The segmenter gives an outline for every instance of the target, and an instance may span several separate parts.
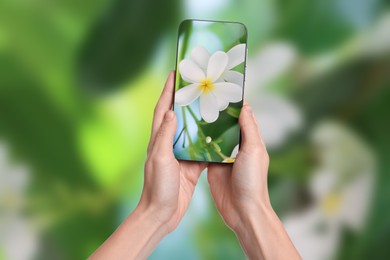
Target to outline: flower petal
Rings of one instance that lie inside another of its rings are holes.
[[[209,58],[210,60],[210,55],[208,51],[202,46],[198,45],[200,46],[194,47],[191,53],[191,59],[201,68],[205,70],[207,69]]]
[[[237,144],[233,149],[230,157],[232,158],[236,158],[237,155],[239,151],[239,144]]]
[[[244,77],[242,73],[236,71],[232,71],[233,70],[229,71],[225,71],[223,74],[223,78],[225,81],[237,84],[241,86],[243,86]]]
[[[259,88],[263,88],[271,81],[290,69],[297,60],[297,55],[296,51],[293,47],[288,44],[282,43],[275,43],[264,48],[251,59],[248,63],[246,75],[246,85],[252,87]],[[313,66],[309,68],[316,70]],[[330,56],[325,55],[326,58]]]
[[[206,93],[208,94],[203,93],[200,97],[200,113],[202,117],[206,122],[211,123],[217,120],[219,115],[219,112],[216,100],[216,97],[211,93]]]
[[[180,62],[179,67],[179,71],[183,79],[188,82],[193,83],[198,83],[202,81],[205,77],[205,75],[203,71],[196,63],[189,59],[185,59]]]
[[[278,148],[288,140],[291,136],[291,134],[302,128],[304,124],[303,113],[292,100],[290,100],[286,97],[268,93],[264,91],[260,91],[261,95],[247,95],[249,103],[250,103],[258,121],[261,126],[261,134],[267,147]],[[323,147],[320,143],[319,147]],[[326,131],[327,134],[330,131]],[[329,140],[335,140],[333,138]]]
[[[214,88],[212,92],[217,98],[218,99],[226,100],[230,102],[238,102],[242,100],[242,95],[243,95],[242,91],[242,87],[240,85],[228,82],[217,82],[219,83],[214,83]]]
[[[229,105],[229,101],[222,98],[217,98],[217,102],[219,111],[221,111],[225,110],[228,106]]]
[[[175,96],[175,104],[176,104],[180,106],[185,106],[190,104],[200,96],[201,92],[200,88],[198,83],[194,83],[180,89],[176,91]]]
[[[229,70],[235,67],[245,61],[246,44],[238,44],[229,50],[227,53],[229,61],[227,66],[225,70]]]
[[[221,51],[217,51],[210,57],[207,68],[207,78],[208,78],[213,82],[217,81],[225,70],[226,66],[228,63],[228,57],[226,53]]]

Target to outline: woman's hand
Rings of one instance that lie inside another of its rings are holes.
[[[202,171],[206,168],[207,164],[194,162],[176,161],[173,152],[173,139],[177,124],[175,114],[171,109],[174,90],[174,72],[171,72],[154,112],[152,131],[147,153],[147,160],[145,164],[144,185],[140,201],[136,208],[117,229],[90,258],[95,259],[143,259],[147,257],[163,237],[176,228],[186,212],[193,194],[195,186]],[[248,257],[255,259],[298,259],[299,255],[289,239],[283,227],[271,206],[268,195],[267,176],[269,158],[250,107],[245,105],[242,110],[239,120],[242,131],[242,145],[234,165],[213,164],[209,165],[208,178],[212,195],[218,210],[229,227],[235,231]]]
[[[177,125],[175,113],[171,109],[174,91],[174,72],[172,71],[169,75],[163,91],[154,111],[154,116],[151,136],[148,148],[147,159],[145,165],[145,175],[143,191],[138,208],[143,209],[150,209],[156,215],[156,220],[167,227],[167,231],[170,232],[175,229],[186,212],[193,194],[195,186],[202,171],[206,168],[207,164],[203,163],[183,161],[176,160],[173,153],[173,140]]]
[[[174,72],[170,72],[163,91],[154,111],[154,116],[150,141],[147,152],[147,160],[145,164],[144,179],[144,185],[140,201],[136,208],[107,240],[93,254],[89,259],[144,259],[148,257],[155,247],[163,237],[176,228],[188,208],[195,186],[201,173],[207,165],[195,162],[176,161],[173,152],[173,140],[177,125],[175,114],[171,109],[174,90]]]
[[[251,259],[299,259],[300,257],[289,238],[277,216],[273,210],[269,199],[267,179],[268,172],[269,158],[265,145],[260,135],[257,123],[251,109],[248,105],[244,105],[239,118],[242,138],[239,152],[233,165],[211,164],[208,167],[208,179],[212,196],[218,211],[228,226],[236,233],[247,256]]]
[[[244,105],[239,118],[239,122],[241,129],[242,139],[240,149],[233,165],[229,165],[213,164],[208,166],[208,179],[212,196],[218,210],[226,223],[232,230],[236,230],[239,226],[244,215],[249,214],[256,208],[260,206],[267,207],[271,207],[268,194],[267,180],[269,159],[265,146],[259,134],[259,130],[251,109],[248,105]]]

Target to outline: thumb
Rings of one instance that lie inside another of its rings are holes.
[[[173,140],[176,130],[177,125],[175,112],[171,110],[169,110],[165,113],[163,121],[156,135],[155,141],[152,149],[156,152],[162,155],[168,154],[173,152]]]
[[[244,150],[251,151],[255,148],[264,147],[264,144],[260,135],[258,126],[255,118],[251,108],[249,105],[245,104],[242,109],[239,118],[239,122],[241,130],[241,145],[240,149]]]

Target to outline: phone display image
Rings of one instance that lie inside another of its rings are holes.
[[[186,160],[228,163],[233,163],[239,148],[240,136],[240,129],[238,123],[238,118],[242,107],[245,72],[247,33],[245,26],[241,23],[194,20],[186,20],[180,23],[177,48],[174,106],[178,121],[177,131],[174,138],[174,153],[177,159]]]

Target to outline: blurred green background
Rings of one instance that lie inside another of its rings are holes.
[[[246,1],[230,0],[170,0],[164,1],[104,0],[92,1],[0,0],[0,259],[85,259],[102,243],[137,204],[142,189],[143,168],[154,106],[161,91],[168,72],[174,68],[177,28],[182,19],[191,18],[239,21],[247,24],[249,51],[245,95],[255,112],[270,155],[269,187],[272,203],[296,246],[305,259],[389,259],[390,223],[390,78],[390,3],[384,0],[250,0]],[[165,237],[149,259],[245,259],[235,235],[223,223],[212,202],[204,172],[201,178],[189,210],[177,230]]]

